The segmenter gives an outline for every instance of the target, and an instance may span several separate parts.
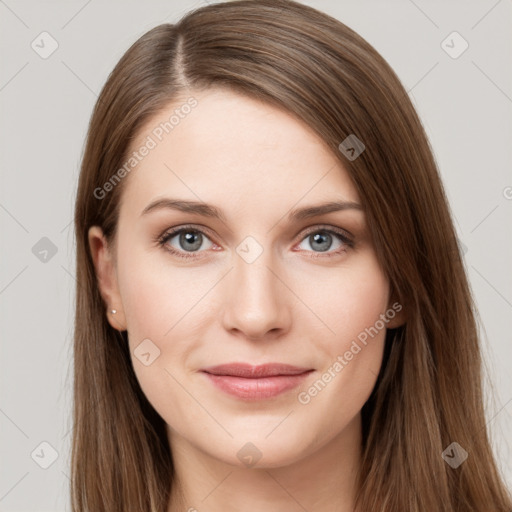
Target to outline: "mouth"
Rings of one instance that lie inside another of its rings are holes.
[[[232,363],[205,368],[201,370],[213,385],[222,391],[238,398],[248,400],[258,400],[271,398],[297,387],[314,369],[279,363],[273,363],[256,366],[245,363]]]

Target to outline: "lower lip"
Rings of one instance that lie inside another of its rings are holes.
[[[249,400],[268,399],[290,390],[298,386],[313,370],[296,375],[283,375],[258,378],[244,378],[233,376],[225,376],[215,375],[204,372],[211,382],[222,391],[239,398]]]

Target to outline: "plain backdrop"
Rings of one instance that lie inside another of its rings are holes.
[[[0,204],[1,250],[0,254],[1,370],[0,420],[1,446],[0,511],[69,511],[69,468],[72,384],[72,334],[74,307],[75,271],[72,217],[79,165],[92,108],[109,73],[127,48],[141,35],[158,24],[175,22],[186,11],[204,4],[204,0],[159,1],[42,1],[0,0],[0,145]],[[480,313],[488,380],[487,415],[495,452],[508,483],[512,489],[512,370],[512,326],[512,239],[511,235],[512,201],[512,0],[449,1],[413,0],[380,1],[360,0],[320,0],[304,2],[336,17],[364,37],[382,54],[400,77],[420,115],[432,145],[449,198],[468,273]]]

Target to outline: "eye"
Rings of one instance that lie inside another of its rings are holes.
[[[337,255],[347,251],[348,248],[352,248],[354,244],[352,240],[341,230],[332,228],[321,228],[315,227],[307,233],[301,244],[305,243],[313,250],[311,252],[318,253],[311,257],[329,257]],[[334,251],[330,251],[334,243],[335,247],[336,246]]]
[[[202,252],[208,249],[218,250],[218,246],[212,242],[203,230],[192,226],[183,226],[178,228],[174,228],[166,232],[157,239],[158,244],[174,255],[181,258],[198,258]],[[310,257],[330,257],[338,255],[345,252],[355,244],[344,231],[338,228],[331,227],[328,229],[321,226],[315,226],[306,233],[298,247],[305,243],[313,250],[304,249],[313,253]],[[330,250],[335,244],[335,251]]]
[[[209,239],[203,231],[192,227],[185,226],[178,229],[174,229],[166,232],[158,241],[159,244],[172,253],[180,257],[186,258],[191,257],[198,257],[193,253],[202,252],[200,249],[209,249],[214,245]],[[204,241],[209,241],[210,245],[206,244],[206,248],[204,245]]]

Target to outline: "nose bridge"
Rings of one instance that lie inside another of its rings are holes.
[[[230,274],[229,291],[224,319],[227,328],[235,328],[254,338],[264,336],[267,331],[286,328],[290,317],[285,291],[283,285],[275,274],[279,273],[273,253],[270,247],[264,247],[263,243],[251,236],[247,236],[236,248],[236,254],[233,254],[233,270]]]
[[[278,301],[278,291],[276,285],[275,270],[275,261],[270,246],[263,246],[263,240],[261,243],[252,236],[247,236],[236,248],[236,256],[234,259],[234,274],[233,278],[239,284],[242,294],[241,299],[248,299],[250,303],[254,302],[254,305],[262,308],[265,304],[276,306]],[[273,269],[273,273],[268,269]]]

